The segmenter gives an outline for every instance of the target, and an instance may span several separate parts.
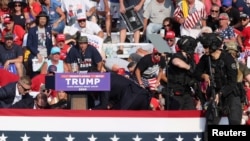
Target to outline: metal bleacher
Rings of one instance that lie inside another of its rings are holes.
[[[119,39],[120,33],[118,32],[113,32],[111,33],[112,43],[103,43],[103,47],[102,48],[105,53],[108,59],[109,58],[115,58],[113,57],[123,58],[125,59],[129,57],[130,54],[136,52],[136,49],[140,47],[147,46],[154,46],[150,43],[133,43],[133,41],[130,42],[132,43],[120,43]],[[124,51],[123,54],[117,54],[116,51],[120,48],[118,47],[123,46]],[[130,36],[133,36],[133,33],[127,32],[127,38],[130,38],[131,40]],[[106,38],[105,36],[104,38]],[[105,35],[106,37],[106,34]]]

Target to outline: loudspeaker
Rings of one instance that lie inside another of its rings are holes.
[[[48,89],[53,89],[54,91],[55,87],[55,76],[45,76],[45,88]]]

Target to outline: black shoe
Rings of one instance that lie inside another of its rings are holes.
[[[105,40],[104,39],[104,43],[112,43],[112,39],[111,36],[107,36]]]
[[[118,49],[116,53],[119,54],[123,54],[123,50],[122,49]]]
[[[131,42],[129,38],[128,40],[127,36],[125,39],[125,43],[130,43]]]

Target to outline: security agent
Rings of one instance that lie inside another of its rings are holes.
[[[244,80],[246,80],[249,84],[250,80],[250,69],[246,66],[248,65],[241,63],[243,62],[238,61],[238,59],[240,56],[240,48],[236,42],[234,41],[230,41],[226,43],[225,42],[225,47],[226,51],[232,55],[232,56],[236,61],[238,72],[237,79],[238,93],[240,93],[241,101],[243,105],[248,105],[248,101],[246,96],[246,92],[244,86]]]
[[[209,99],[213,98],[213,100],[217,105],[218,112],[218,116],[216,116],[208,109],[206,112],[207,121],[207,125],[218,124],[222,116],[224,115],[228,117],[229,123],[231,125],[240,125],[241,121],[242,111],[240,97],[238,93],[234,90],[237,86],[237,67],[236,62],[232,55],[222,49],[223,39],[218,36],[218,35],[214,33],[210,33],[205,35],[201,41],[205,50],[205,54],[201,58],[196,68],[195,73],[195,77],[201,81],[204,81],[208,86],[208,90],[206,94]],[[215,96],[211,98],[211,92],[212,88],[215,92]],[[212,87],[211,80],[214,80],[213,88]],[[211,66],[209,66],[209,58],[211,61]],[[212,79],[211,74],[213,77]]]
[[[110,83],[111,87],[110,91],[102,92],[100,95],[100,104],[94,107],[91,107],[92,110],[149,110],[150,108],[150,100],[152,96],[152,94],[147,90],[141,87],[132,81],[133,80],[128,79],[121,75],[111,72],[110,75],[111,82]]]
[[[178,40],[177,44],[180,49],[181,50],[174,54],[173,55],[169,62],[169,66],[167,70],[168,72],[168,77],[168,83],[169,87],[168,88],[170,92],[169,103],[171,105],[168,105],[170,110],[188,110],[195,109],[195,107],[191,89],[190,87],[190,83],[192,79],[192,74],[195,67],[195,63],[193,57],[194,51],[197,45],[197,40],[189,36],[183,36]]]

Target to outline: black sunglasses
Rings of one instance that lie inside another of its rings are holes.
[[[161,53],[155,53],[152,55],[157,56],[155,55],[161,56]]]
[[[167,24],[162,26],[166,27],[169,27],[171,25],[169,24]]]
[[[13,6],[17,7],[21,7],[21,5],[20,4],[16,4]]]
[[[19,81],[18,83],[24,90],[25,91],[29,91],[31,89],[26,89]]]
[[[249,18],[242,18],[239,20],[244,21],[245,21]]]
[[[86,22],[86,19],[85,19],[78,20],[79,23],[84,22]]]
[[[220,11],[216,10],[211,10],[211,12],[218,13]]]

